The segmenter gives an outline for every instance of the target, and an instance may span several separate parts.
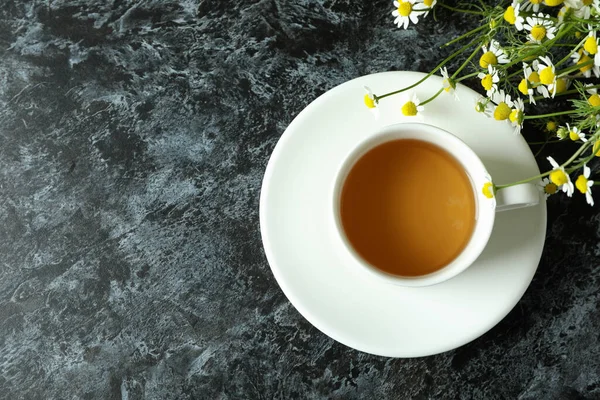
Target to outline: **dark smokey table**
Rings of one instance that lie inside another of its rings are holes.
[[[263,252],[259,230],[258,202],[263,172],[271,152],[286,126],[303,107],[323,92],[347,80],[369,73],[390,70],[429,71],[448,51],[437,46],[478,21],[442,12],[437,23],[430,16],[415,29],[399,30],[393,26],[392,1],[308,0],[299,1],[131,0],[3,0],[0,13],[0,397],[8,399],[214,399],[600,399],[600,316],[599,217],[580,195],[568,203],[557,196],[549,200],[549,225],[546,249],[534,281],[518,306],[497,326],[478,340],[454,351],[423,359],[388,359],[360,353],[334,342],[307,323],[286,299],[273,278]]]

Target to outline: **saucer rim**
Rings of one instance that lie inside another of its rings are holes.
[[[505,301],[503,310],[495,312],[496,317],[491,323],[479,325],[479,329],[470,329],[468,334],[461,336],[459,340],[448,341],[426,354],[419,352],[402,351],[402,354],[394,354],[384,348],[377,349],[373,348],[365,349],[364,343],[358,343],[338,329],[330,326],[324,330],[320,322],[304,304],[301,298],[294,295],[290,282],[283,278],[275,260],[275,253],[269,238],[266,210],[268,193],[270,188],[276,160],[281,159],[280,154],[296,130],[296,125],[300,125],[307,114],[306,110],[316,107],[335,95],[340,88],[350,83],[370,77],[386,75],[406,75],[406,78],[421,78],[427,74],[410,71],[391,71],[361,76],[345,82],[327,91],[309,104],[293,119],[279,139],[270,156],[262,182],[259,204],[259,215],[261,236],[267,260],[272,273],[281,289],[289,301],[304,318],[325,335],[347,346],[359,351],[380,356],[396,358],[409,358],[429,356],[452,350],[469,343],[483,335],[501,322],[519,302],[530,285],[539,265],[545,243],[547,223],[547,214],[546,203],[542,195],[539,205],[532,207],[540,209],[541,219],[538,229],[542,238],[537,247],[531,250],[538,254],[535,266],[521,283],[521,287],[513,301]],[[459,84],[463,91],[466,90],[479,97],[477,92],[466,86]],[[533,154],[522,136],[522,145],[526,147],[533,158]],[[438,80],[441,84],[441,77],[432,76],[428,79]],[[377,285],[386,285],[382,281]],[[436,343],[432,343],[432,347],[436,347]],[[443,285],[443,282],[433,286]]]

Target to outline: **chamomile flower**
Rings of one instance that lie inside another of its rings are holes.
[[[551,7],[555,7],[558,6],[562,4],[564,0],[544,0],[544,4],[547,6]]]
[[[493,65],[488,65],[487,69],[487,73],[481,71],[477,76],[480,80],[482,86],[486,91],[486,96],[491,97],[498,89],[498,83],[500,80],[497,69]]]
[[[598,78],[598,74],[596,72],[600,67],[600,51],[599,47],[600,45],[600,41],[597,37],[596,31],[590,30],[588,36],[584,44],[584,49],[589,55],[594,57],[594,66],[592,69]],[[590,29],[593,27],[589,26]],[[597,12],[600,14],[600,11]],[[593,69],[596,67],[596,70]]]
[[[490,106],[490,102],[491,98],[487,97],[480,96],[476,101],[475,106],[475,111],[479,113],[481,113],[487,116],[487,117],[491,117],[492,115],[492,107]]]
[[[569,88],[570,84],[571,83],[569,79],[562,77],[561,78],[557,78],[556,85],[556,93],[559,94],[564,92]]]
[[[583,86],[585,90],[588,94],[597,94],[597,88],[593,87],[594,85],[590,83],[586,83],[588,84],[584,84]]]
[[[545,128],[547,132],[551,132],[549,133],[556,132],[558,128],[558,127],[557,123],[553,120],[549,120],[546,124]]]
[[[600,54],[598,51],[599,42],[598,41],[596,31],[591,30],[588,34],[583,47],[586,52],[591,55],[595,55],[593,56],[596,57],[600,56]]]
[[[591,171],[589,167],[584,164],[583,169],[583,175],[579,175],[576,181],[575,186],[581,193],[586,195],[586,200],[589,205],[593,206],[594,202],[591,191],[592,186],[594,185],[594,181],[589,179]]]
[[[592,71],[596,77],[600,77],[600,65],[596,65],[596,56],[593,60],[586,51],[580,48],[580,50],[572,54],[571,57],[574,64],[582,65],[579,71],[587,78],[591,77]],[[599,62],[600,61],[600,57],[598,57]],[[592,63],[589,61],[594,61]]]
[[[394,1],[393,3],[396,9],[392,11],[392,15],[397,18],[393,22],[399,26],[407,29],[410,22],[414,24],[418,24],[418,19],[424,12],[416,10],[414,8],[416,0],[400,0],[398,1]]]
[[[524,103],[522,99],[518,98],[513,101],[513,107],[509,115],[509,120],[511,124],[514,128],[513,132],[516,136],[516,134],[520,134],[522,129],[524,118]]]
[[[493,199],[495,196],[495,188],[494,184],[490,181],[488,181],[483,184],[482,189],[482,193],[485,197],[489,199]]]
[[[437,3],[437,0],[418,0],[428,9],[424,12],[423,16],[426,17],[431,9],[433,9]]]
[[[568,197],[571,197],[574,191],[574,186],[571,180],[569,175],[565,172],[564,167],[560,166],[550,155],[547,159],[552,165],[553,169],[549,176],[551,182],[555,184],[561,190],[566,193]]]
[[[493,114],[494,119],[499,120],[506,120],[510,117],[514,103],[511,99],[511,96],[507,94],[502,90],[501,90],[493,94],[492,101],[497,105],[494,109]]]
[[[537,86],[537,91],[541,94],[546,98],[553,97],[556,93],[556,87],[557,89],[556,80],[555,67],[552,62],[548,57],[543,56],[539,58],[537,66],[537,71],[541,85]]]
[[[596,157],[600,157],[600,140],[594,143],[592,152],[593,152]]]
[[[574,126],[575,127],[570,127],[569,123],[566,124],[568,133],[570,140],[575,141],[580,140],[583,142],[587,142],[585,135],[578,127]]]
[[[524,77],[521,81],[518,86],[518,90],[524,95],[529,96],[529,100],[531,104],[536,104],[534,96],[534,89],[537,84],[539,84],[539,74],[533,70],[525,63],[523,63]],[[537,65],[537,60],[535,60],[533,65]]]
[[[514,25],[517,30],[519,31],[523,30],[523,26],[524,18],[520,14],[520,9],[521,5],[518,0],[513,0],[512,5],[508,6],[504,13],[503,17],[509,24]]]
[[[582,19],[589,19],[592,13],[592,8],[596,14],[600,14],[600,0],[582,0],[580,7],[575,7],[575,16]]]
[[[587,88],[593,86],[592,84],[587,84],[583,86],[586,88],[586,92],[591,95],[588,98],[588,102],[591,106],[596,107],[600,106],[600,97],[597,93],[597,89],[592,87],[593,88]]]
[[[569,131],[566,127],[560,126],[556,131],[556,135],[559,140],[565,140],[569,135]]]
[[[563,24],[564,20],[565,17],[572,7],[573,6],[566,5],[562,7],[557,14],[558,23],[556,24],[559,26]],[[575,0],[578,1],[580,0]]]
[[[537,184],[540,189],[544,194],[546,199],[557,192],[558,191],[558,187],[555,183],[551,182],[548,178],[544,178]]]
[[[365,106],[370,109],[373,109],[377,107],[377,102],[374,95],[372,91],[369,87],[365,86],[364,87],[365,93],[363,98]]]
[[[422,117],[422,112],[424,111],[424,107],[420,105],[420,101],[417,96],[415,92],[410,92],[403,96],[402,102],[401,111],[404,116],[411,117]]]
[[[540,13],[535,16],[531,16],[526,18],[527,23],[523,25],[524,29],[529,32],[528,38],[532,41],[536,43],[540,43],[546,39],[552,39],[555,37],[556,27],[550,18],[550,16]]]
[[[452,94],[455,100],[459,100],[459,98],[456,92],[456,82],[452,79],[450,77],[446,67],[443,67],[440,71],[443,78],[442,84],[444,89],[447,93]]]
[[[482,46],[483,55],[480,58],[479,63],[482,68],[486,68],[490,65],[494,66],[498,64],[505,64],[509,62],[509,59],[505,51],[501,48],[499,43],[495,40],[491,40],[489,46]]]
[[[525,11],[533,10],[534,12],[538,12],[540,8],[540,4],[542,3],[542,0],[526,0],[524,3],[524,7],[523,7]]]

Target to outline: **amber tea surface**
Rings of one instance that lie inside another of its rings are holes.
[[[462,165],[451,155],[439,147],[427,142],[409,139],[388,141],[368,151],[352,167],[342,187],[340,202],[341,221],[346,236],[357,253],[366,261],[381,270],[400,276],[417,276],[429,274],[444,267],[457,257],[469,242],[475,225],[476,204],[472,184]]]

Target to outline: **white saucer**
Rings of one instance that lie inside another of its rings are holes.
[[[379,94],[416,82],[424,74],[407,72],[390,72],[361,77],[343,84],[322,95],[302,111],[287,128],[274,150],[265,172],[260,201],[260,225],[266,255],[274,275],[286,296],[304,317],[325,334],[346,345],[364,352],[391,357],[414,357],[431,355],[450,350],[474,340],[497,324],[517,303],[531,282],[541,256],[546,233],[546,204],[542,200],[538,206],[498,214],[491,239],[479,259],[462,274],[441,284],[424,288],[406,288],[378,282],[344,264],[333,250],[331,232],[327,227],[330,200],[329,196],[337,167],[355,144],[379,127],[408,120],[401,115],[398,95],[381,101],[378,120],[363,104],[364,85]],[[497,184],[515,181],[539,173],[535,160],[522,136],[515,136],[508,124],[489,119],[474,111],[475,99],[480,95],[466,87],[457,88],[460,102],[445,93],[426,106],[424,122],[451,131],[474,149]],[[419,99],[426,99],[441,87],[441,78],[433,77],[417,88]]]

